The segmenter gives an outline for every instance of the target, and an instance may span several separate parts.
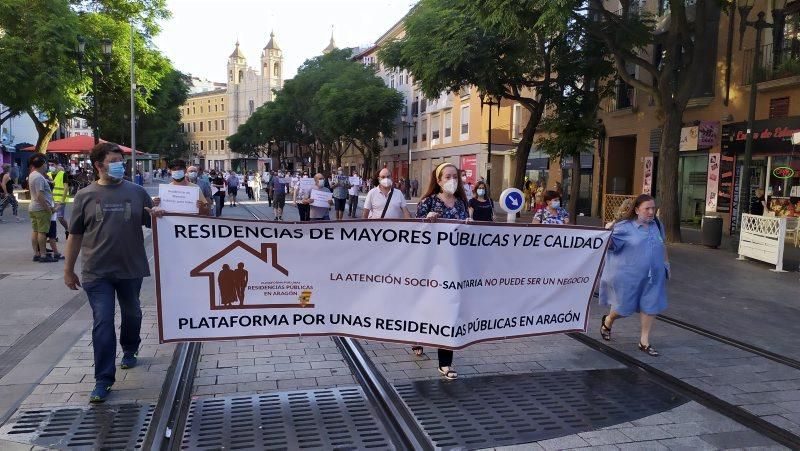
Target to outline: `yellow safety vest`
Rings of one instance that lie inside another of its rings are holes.
[[[59,171],[56,175],[54,179],[54,187],[53,192],[54,200],[58,202],[65,202],[67,198],[66,194],[64,178],[65,178],[65,171]]]

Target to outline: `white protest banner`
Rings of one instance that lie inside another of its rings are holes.
[[[301,178],[299,181],[299,188],[302,190],[308,190],[312,189],[315,185],[315,179],[311,178]]]
[[[160,184],[159,189],[160,207],[168,212],[197,214],[199,212],[197,202],[199,199],[199,188],[196,186],[187,186],[167,184]]]
[[[160,340],[166,342],[308,335],[335,335],[420,344],[456,349],[481,341],[511,337],[585,330],[590,300],[610,234],[607,230],[587,227],[508,224],[467,224],[451,221],[424,222],[417,220],[352,221],[317,223],[277,223],[169,214],[157,219],[153,227]],[[327,259],[307,258],[311,255],[337,255],[335,266]]]
[[[311,205],[315,207],[322,207],[326,208],[330,207],[330,202],[329,202],[332,198],[332,193],[315,189],[310,192],[310,196],[312,200]]]
[[[361,185],[361,181],[360,177],[356,176],[349,176],[348,179],[350,185],[355,186]]]

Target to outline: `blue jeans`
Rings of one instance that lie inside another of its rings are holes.
[[[136,279],[100,279],[83,283],[93,314],[94,323],[92,333],[96,382],[111,384],[115,383],[116,332],[114,323],[115,305],[115,293],[120,306],[121,315],[120,344],[124,353],[136,353],[141,341],[140,334],[142,319],[139,296],[143,278]]]

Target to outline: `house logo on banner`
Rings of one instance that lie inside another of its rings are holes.
[[[278,263],[278,243],[262,243],[259,251],[241,241],[237,240],[190,271],[190,277],[206,277],[208,281],[210,310],[274,308],[314,308],[310,302],[313,290],[313,286],[292,281],[288,277],[290,272]],[[256,277],[251,278],[250,274],[270,274],[269,280],[260,280]]]

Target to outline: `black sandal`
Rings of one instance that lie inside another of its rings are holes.
[[[646,353],[651,356],[655,357],[659,356],[659,353],[650,345],[645,346],[640,341],[639,346],[639,348],[641,351]]]
[[[422,356],[424,352],[422,346],[412,346],[412,348],[411,348],[415,355],[416,356]]]
[[[441,376],[448,380],[454,380],[458,378],[458,373],[448,366],[444,366],[446,367],[438,367],[438,370]]]
[[[605,321],[607,317],[607,315],[603,315],[601,319],[601,323],[600,334],[604,341],[610,341],[611,339],[611,328],[610,328],[605,325]]]

